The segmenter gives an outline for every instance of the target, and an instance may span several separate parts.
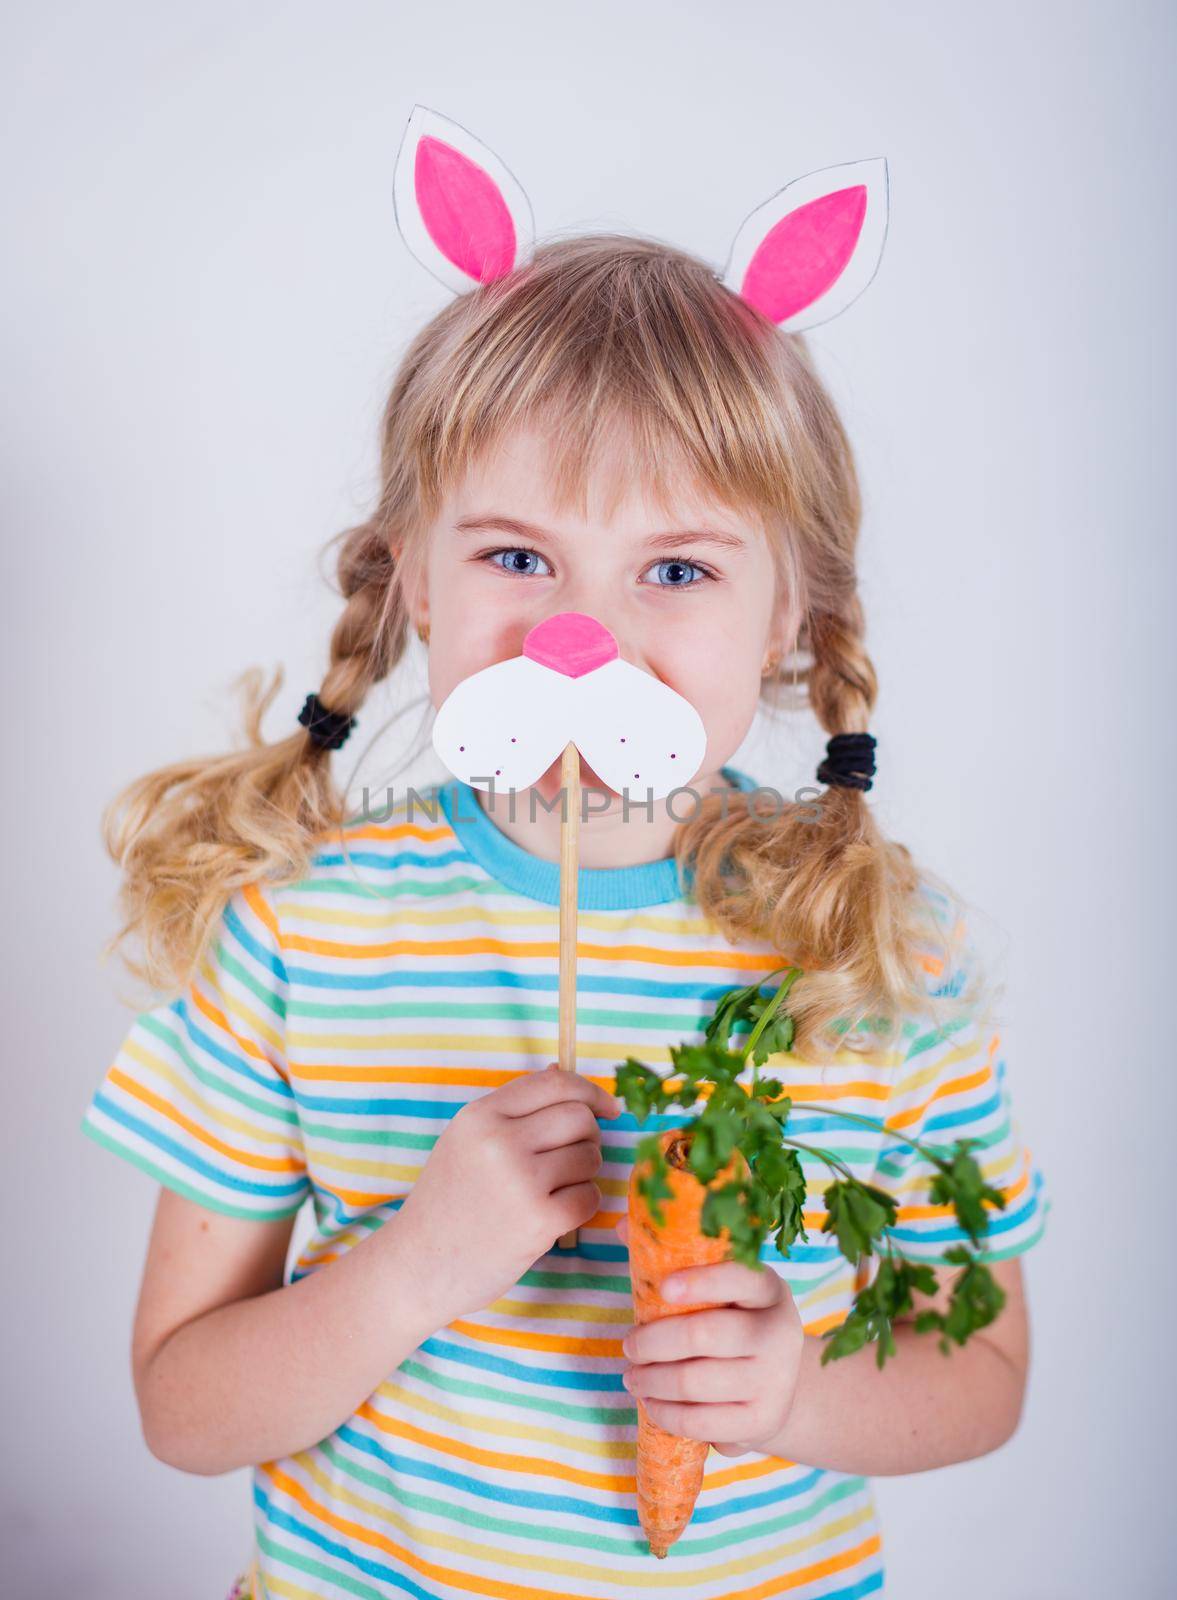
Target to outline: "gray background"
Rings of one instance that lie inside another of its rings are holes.
[[[372,501],[379,408],[404,341],[446,297],[400,243],[389,202],[394,155],[413,101],[437,107],[491,143],[530,193],[540,233],[621,227],[681,243],[720,267],[743,216],[795,175],[878,153],[891,162],[893,222],[881,271],[859,303],[810,337],[857,447],[867,500],[862,562],[870,647],[880,675],[878,815],[886,828],[982,908],[989,947],[1004,964],[1007,1055],[1019,1119],[1055,1198],[1048,1238],[1026,1258],[1034,1331],[1032,1386],[1021,1430],[1001,1452],[951,1469],[878,1482],[892,1592],[904,1600],[1103,1596],[1161,1596],[1171,1566],[1164,1415],[1170,1402],[1168,1196],[1159,1171],[1175,1073],[1164,1035],[1172,877],[1169,725],[1173,387],[1172,7],[1159,4],[804,4],[385,5],[58,3],[9,10],[2,77],[8,236],[3,263],[6,862],[6,1288],[0,1586],[7,1597],[219,1598],[250,1549],[248,1476],[186,1477],[154,1461],[140,1439],[129,1374],[129,1328],[156,1187],[78,1132],[80,1114],[131,1020],[126,973],[98,953],[114,927],[115,874],[97,837],[100,808],[133,775],[232,739],[231,677],[251,663],[288,672],[267,730],[280,736],[320,677],[337,604],[316,566],[319,547]],[[736,762],[783,788],[810,781],[825,735],[805,716],[757,734]],[[364,736],[423,687],[417,654],[389,695],[364,713]],[[376,782],[418,726],[411,715],[366,757]],[[353,780],[358,735],[339,770]]]

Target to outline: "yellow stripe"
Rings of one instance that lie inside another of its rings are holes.
[[[944,1071],[958,1063],[975,1060],[984,1049],[987,1063],[991,1063],[999,1041],[999,1034],[987,1041],[975,1035],[946,1050],[932,1054],[933,1058],[918,1069],[896,1080],[892,1094],[897,1098],[938,1079]]]
[[[413,921],[430,930],[479,921],[489,922],[496,930],[515,928],[537,929],[545,933],[549,926],[558,929],[558,907],[534,906],[516,910],[480,906],[472,911],[469,905],[422,910],[419,904],[413,907]],[[282,902],[287,924],[297,921],[328,927],[368,929],[392,926],[405,919],[405,906],[391,903],[366,912],[355,905],[335,908],[316,902],[287,898]],[[710,930],[702,918],[633,909],[625,917],[626,929],[683,938],[705,938]],[[617,927],[617,913],[579,909],[577,923],[581,936],[586,930],[606,933]],[[784,964],[784,958],[767,948],[760,959],[767,973]],[[729,952],[716,950],[713,954],[726,960]]]

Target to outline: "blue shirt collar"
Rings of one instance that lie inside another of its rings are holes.
[[[559,903],[560,863],[535,857],[500,830],[479,804],[474,788],[456,777],[437,787],[441,807],[463,850],[493,878],[523,896],[557,907]],[[674,855],[649,862],[618,868],[580,868],[578,872],[578,907],[595,910],[637,908],[665,903],[683,897],[684,890]],[[720,772],[740,790],[751,791],[758,786],[752,778],[735,767],[725,766]]]

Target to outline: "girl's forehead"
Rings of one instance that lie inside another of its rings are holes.
[[[562,451],[560,438],[533,428],[517,428],[484,450],[444,494],[444,520],[483,515],[512,517],[550,529],[559,518],[576,517],[589,521],[655,522],[661,527],[686,527],[700,519],[735,529],[759,527],[761,520],[754,508],[741,507],[719,495],[667,451],[654,461],[620,443],[605,443],[588,458],[569,459]]]

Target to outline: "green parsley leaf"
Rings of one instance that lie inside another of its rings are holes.
[[[983,1202],[987,1200],[999,1208],[1004,1208],[1007,1202],[1003,1193],[985,1183],[979,1165],[969,1152],[970,1147],[980,1142],[973,1139],[957,1140],[949,1159],[933,1157],[939,1169],[930,1186],[930,1196],[933,1204],[952,1204],[961,1227],[976,1245],[989,1225]]]
[[[882,1237],[884,1229],[895,1224],[896,1218],[896,1204],[892,1196],[877,1187],[853,1179],[831,1183],[824,1192],[827,1214],[821,1230],[836,1236],[841,1253],[853,1264],[857,1264],[863,1256],[872,1253],[874,1243]]]

